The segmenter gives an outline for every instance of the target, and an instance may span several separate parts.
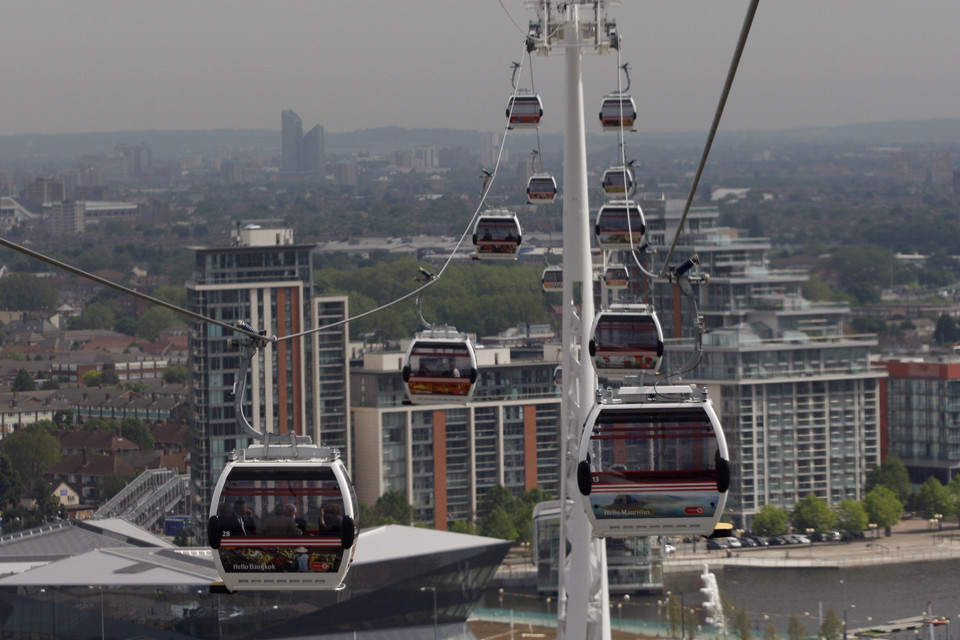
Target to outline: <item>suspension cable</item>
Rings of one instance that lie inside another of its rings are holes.
[[[671,259],[678,242],[707,160],[732,85],[759,2],[759,0],[751,0],[742,27],[733,58],[730,65],[722,92],[704,148],[673,240],[663,265],[660,276],[666,277]]]
[[[160,299],[124,286],[32,250],[4,238],[0,237],[0,245],[39,260],[45,263],[132,296],[149,302],[199,321],[216,325],[251,337],[264,338],[258,334],[232,324],[231,324],[196,313]],[[265,338],[270,341],[277,342],[277,337]]]

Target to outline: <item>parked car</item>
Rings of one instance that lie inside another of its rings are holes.
[[[739,539],[735,537],[729,537],[725,539],[729,542],[727,542],[727,547],[730,548],[738,548],[736,549],[742,548],[743,545]]]
[[[707,540],[706,548],[709,550],[720,550],[729,548],[728,546],[728,542],[731,538],[711,538]]]
[[[791,543],[783,536],[771,536],[767,538],[769,546],[776,546],[787,545]]]
[[[744,536],[746,535],[740,537],[740,542],[743,547],[755,547],[759,546],[757,542],[750,536]]]

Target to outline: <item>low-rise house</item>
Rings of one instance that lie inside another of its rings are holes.
[[[45,479],[53,485],[58,486],[63,482],[67,483],[78,492],[83,502],[96,502],[99,497],[99,492],[102,481],[109,477],[122,476],[132,477],[138,474],[136,468],[119,456],[111,455],[95,455],[84,450],[80,453],[65,456],[57,463],[46,469],[44,473]]]

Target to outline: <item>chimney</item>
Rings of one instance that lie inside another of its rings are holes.
[[[85,468],[86,467],[88,463],[87,456],[87,450],[85,446],[81,451],[82,455],[82,463],[81,468]]]

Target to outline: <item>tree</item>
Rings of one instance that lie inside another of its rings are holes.
[[[885,486],[893,491],[896,496],[902,503],[906,504],[911,496],[912,488],[908,472],[902,462],[896,457],[889,456],[884,459],[879,467],[875,467],[868,471],[866,481],[866,488],[868,492],[877,486]]]
[[[518,534],[511,517],[503,507],[498,506],[485,516],[478,523],[478,533],[484,536],[514,541],[518,539]]]
[[[2,440],[2,450],[9,458],[13,467],[30,490],[39,482],[43,482],[43,471],[61,459],[60,442],[42,426],[35,424],[31,424],[14,432]]]
[[[100,384],[112,386],[118,385],[120,382],[119,376],[114,369],[104,369],[101,373],[100,380]]]
[[[779,640],[779,635],[775,624],[771,620],[765,628],[763,636],[763,640]]]
[[[920,487],[914,497],[913,502],[914,507],[925,518],[932,518],[936,513],[946,517],[952,517],[955,508],[954,500],[949,490],[945,487],[935,477],[930,477]]]
[[[774,536],[786,533],[789,519],[789,515],[786,509],[768,503],[762,506],[754,518],[753,525],[754,532],[762,536]]]
[[[172,384],[178,383],[181,384],[187,382],[190,377],[190,370],[184,365],[170,365],[163,371],[163,378],[164,382]]]
[[[149,340],[154,341],[158,339],[160,332],[178,322],[178,316],[172,311],[166,308],[154,306],[145,311],[139,320],[139,335]]]
[[[681,624],[682,612],[681,604],[676,595],[672,594],[668,597],[666,604],[666,620],[669,626],[671,637],[676,637]]]
[[[960,475],[954,475],[947,487],[954,499],[955,513],[960,517]]]
[[[0,279],[0,308],[10,310],[35,311],[49,311],[56,308],[58,300],[58,294],[55,288],[45,279],[27,273],[14,273]]]
[[[81,381],[84,386],[89,387],[95,387],[101,385],[102,372],[98,370],[92,370],[83,374]]]
[[[902,518],[904,506],[891,489],[885,486],[877,486],[866,494],[863,501],[863,507],[870,522],[875,523],[880,527],[890,527],[896,524]]]
[[[113,310],[105,304],[97,302],[93,302],[85,307],[79,316],[73,317],[69,323],[71,329],[111,329],[114,327],[116,316]]]
[[[511,508],[514,500],[512,493],[506,488],[501,485],[498,485],[489,489],[484,493],[477,506],[478,517],[482,519],[485,516],[491,513],[495,508],[499,507],[508,513]]]
[[[752,636],[749,616],[745,609],[737,607],[733,618],[733,623],[731,627],[739,640],[751,640]]]
[[[454,521],[450,526],[450,531],[456,533],[460,533],[474,535],[476,534],[476,526],[472,522],[466,521]]]
[[[807,636],[806,628],[795,614],[791,614],[788,621],[787,635],[789,640],[805,640]]]
[[[960,331],[955,320],[948,313],[944,313],[939,316],[933,335],[934,341],[938,344],[951,344],[960,340]]]
[[[118,434],[136,444],[144,451],[150,451],[154,448],[155,440],[148,426],[139,419],[131,417],[123,418],[119,426]]]
[[[840,530],[853,532],[865,530],[870,522],[879,523],[875,520],[869,518],[867,511],[862,504],[852,499],[848,498],[841,501],[839,505],[835,508],[836,521],[836,525]]]
[[[0,451],[0,508],[4,508],[8,505],[18,505],[25,490],[24,484],[20,476],[6,452]]]
[[[36,390],[36,383],[33,377],[25,368],[19,369],[15,378],[11,386],[11,390],[16,392],[23,391],[31,391]]]
[[[403,493],[394,490],[384,493],[377,501],[373,508],[373,517],[377,525],[384,524],[396,524],[409,525],[413,522],[414,512],[413,508],[409,503]]]
[[[835,515],[826,501],[809,492],[802,500],[795,505],[791,515],[791,521],[796,530],[801,531],[808,529],[813,529],[817,532],[824,532],[832,530],[835,520]]]
[[[833,609],[829,609],[826,614],[820,629],[820,637],[824,640],[841,640],[844,634],[843,624]]]

